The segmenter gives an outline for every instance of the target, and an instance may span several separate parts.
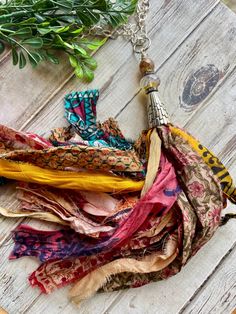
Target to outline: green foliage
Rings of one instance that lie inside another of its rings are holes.
[[[117,0],[112,2],[109,0],[10,0],[3,4],[0,1],[0,55],[5,49],[6,44],[12,49],[12,55],[13,65],[18,65],[20,69],[24,68],[28,60],[33,67],[44,61],[48,61],[54,64],[58,64],[59,60],[56,55],[55,51],[59,50],[68,55],[69,62],[74,69],[76,76],[81,79],[92,80],[94,76],[93,72],[96,68],[97,64],[91,54],[106,42],[106,38],[92,38],[88,35],[90,28],[97,24],[114,28],[126,22],[129,15],[133,14],[138,0]]]

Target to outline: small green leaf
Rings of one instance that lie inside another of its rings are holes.
[[[38,31],[41,35],[45,35],[51,32],[52,30],[49,28],[38,27],[37,29]]]
[[[72,67],[76,68],[78,63],[78,62],[75,56],[71,55],[69,55],[69,60]]]
[[[70,15],[66,16],[58,17],[58,21],[62,21],[62,22],[71,24],[74,23],[75,20],[73,16],[68,16]]]
[[[40,25],[40,27],[46,27],[50,25],[50,22],[46,21],[44,23],[43,21]]]
[[[30,46],[33,48],[38,49],[42,47],[43,46],[43,42],[42,38],[38,37],[32,37],[34,38],[29,38],[22,41],[22,43]]]
[[[74,49],[73,45],[70,44],[66,42],[64,42],[63,46],[70,49],[74,50]]]
[[[45,17],[44,17],[41,15],[37,13],[34,14],[36,19],[37,19],[38,23],[43,23],[45,21]]]
[[[46,58],[43,51],[39,51],[35,52],[30,52],[30,53],[34,58],[37,62],[37,63],[43,60],[46,60]]]
[[[47,58],[51,63],[55,64],[59,64],[59,60],[56,56],[51,54],[47,52]]]
[[[43,46],[51,46],[53,42],[53,40],[48,38],[42,38],[43,42]]]
[[[93,58],[89,58],[91,59],[86,59],[83,61],[86,66],[92,70],[95,70],[97,67],[97,63],[95,59]]]
[[[26,59],[22,51],[20,53],[19,64],[19,68],[22,69],[25,67],[26,63]]]
[[[95,10],[91,9],[84,8],[84,10],[77,10],[76,12],[78,16],[82,23],[83,24],[88,27],[99,22],[100,18],[100,14],[93,11]]]
[[[82,27],[80,28],[79,28],[71,32],[73,34],[79,34],[83,31],[83,27]]]
[[[72,1],[61,0],[57,0],[57,5],[63,8],[65,12],[67,10],[71,11],[73,7]]]
[[[81,47],[77,44],[73,44],[74,48],[75,51],[79,54],[83,56],[87,56],[87,53],[85,49]]]
[[[38,20],[34,17],[30,17],[32,18],[29,18],[18,23],[21,25],[34,23]]]
[[[69,26],[64,26],[66,27],[62,27],[55,29],[53,29],[54,32],[59,33],[67,32],[70,28]]]
[[[57,34],[55,37],[56,37],[56,42],[55,42],[57,46],[59,44],[64,47],[67,48],[74,50],[74,47],[70,44],[66,42],[62,39],[60,35]]]
[[[35,52],[30,52],[30,54],[28,54],[28,58],[33,68],[35,68],[38,64],[41,61],[46,59],[46,58],[43,51],[39,51]]]
[[[32,54],[28,54],[28,58],[30,62],[30,64],[33,66],[31,67],[36,67],[39,61],[37,57],[35,59],[35,56],[31,53]]]
[[[77,64],[77,67],[76,67],[74,72],[78,78],[82,79],[83,77],[83,70],[80,64]]]
[[[5,47],[4,43],[0,41],[0,54],[4,52],[5,48]]]
[[[17,65],[18,61],[18,54],[15,48],[13,46],[12,51],[12,55],[13,65]]]
[[[32,35],[32,29],[29,27],[25,27],[23,28],[22,28],[17,31],[12,35],[16,36],[28,36]]]
[[[104,38],[103,40],[94,40],[90,42],[87,44],[87,48],[91,50],[95,50],[102,46],[106,41],[108,39]]]
[[[84,79],[85,77],[86,81],[90,82],[94,79],[94,75],[93,71],[88,68],[89,67],[84,66],[83,69]]]

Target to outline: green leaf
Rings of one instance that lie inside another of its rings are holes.
[[[68,48],[74,50],[74,46],[73,46],[70,44],[66,42],[62,39],[60,35],[57,34],[55,38],[56,38],[56,45],[60,44],[62,47]]]
[[[63,47],[64,46],[64,42],[60,35],[57,34],[55,37],[56,39],[56,43],[60,43]]]
[[[75,18],[72,16],[71,16],[67,15],[69,16],[65,15],[67,16],[58,17],[58,21],[62,21],[62,22],[71,24],[75,22]]]
[[[62,0],[57,0],[57,5],[63,8],[63,11],[71,11],[73,7],[73,5],[72,1]]]
[[[77,14],[82,23],[83,24],[88,27],[92,25],[97,24],[100,20],[100,14],[96,13],[93,10],[85,9],[82,11],[76,11]]]
[[[12,55],[13,65],[17,65],[18,61],[18,54],[15,48],[13,46],[12,48]]]
[[[61,27],[57,29],[53,30],[54,32],[59,33],[67,32],[70,28],[70,26],[64,26],[66,27]]]
[[[2,54],[4,52],[5,48],[5,47],[4,43],[0,41],[0,54]]]
[[[38,23],[43,23],[44,22],[46,18],[43,16],[39,14],[35,13],[34,16],[35,14],[35,18],[36,18]]]
[[[82,77],[84,77],[86,81],[90,82],[94,79],[94,75],[93,71],[88,68],[89,67],[83,66],[83,72],[84,76]]]
[[[90,42],[86,45],[88,49],[93,50],[95,50],[102,46],[107,40],[107,38],[105,38],[101,40],[94,40]]]
[[[37,62],[38,63],[43,60],[46,60],[46,56],[45,56],[44,52],[39,50],[40,51],[34,52],[30,52],[30,53],[34,58]]]
[[[110,25],[114,28],[126,22],[129,15],[133,14],[136,8],[138,0],[132,0],[128,1],[122,0],[117,0],[112,4],[111,2],[108,11],[104,12],[103,16],[106,21]]]
[[[42,38],[43,42],[43,46],[52,46],[53,40],[48,38]]]
[[[46,21],[44,23],[43,21],[40,25],[40,27],[46,27],[50,25],[50,22]]]
[[[22,51],[20,53],[19,64],[19,68],[22,69],[25,67],[26,63],[26,59]]]
[[[34,17],[30,17],[32,18],[29,18],[18,23],[21,25],[34,23],[38,20]]]
[[[47,59],[52,63],[55,64],[59,64],[59,59],[54,55],[47,52],[46,57],[47,55]]]
[[[77,64],[77,67],[76,67],[74,72],[77,77],[81,79],[83,78],[84,74],[83,75],[83,70],[80,64]]]
[[[33,66],[31,67],[36,67],[38,63],[40,60],[39,61],[38,56],[34,56],[32,52],[31,54],[28,54],[28,58],[30,62],[30,64]]]
[[[74,50],[74,46],[66,42],[64,42],[63,46],[70,49]]]
[[[82,27],[80,28],[79,28],[71,32],[73,34],[79,34],[83,31],[83,27]]]
[[[41,35],[45,35],[51,32],[52,30],[49,28],[38,27],[37,29],[38,31]]]
[[[91,59],[86,59],[83,61],[86,66],[92,70],[95,70],[97,67],[97,63],[95,59],[93,58],[89,58]]]
[[[32,35],[32,29],[29,27],[26,27],[22,28],[16,31],[13,35],[14,36],[21,36],[19,37],[23,36],[26,37],[24,36],[28,36]]]
[[[31,53],[36,59],[37,61],[38,59],[38,62],[42,61],[46,61],[47,59],[46,52],[43,50],[39,50],[35,52],[31,52]]]
[[[73,45],[74,47],[75,52],[76,52],[81,55],[83,56],[87,56],[87,53],[85,49],[81,47],[77,44],[74,43]]]
[[[78,62],[75,56],[71,55],[69,55],[69,60],[72,67],[76,68],[78,63]]]
[[[38,49],[42,47],[43,46],[43,42],[42,38],[38,37],[34,37],[32,38],[26,39],[22,41],[22,43],[30,46],[33,48]]]

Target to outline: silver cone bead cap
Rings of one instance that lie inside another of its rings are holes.
[[[148,99],[147,106],[148,116],[149,128],[153,128],[161,125],[165,125],[169,123],[170,123],[169,117],[167,112],[165,108],[161,102],[158,96],[158,91],[156,90],[152,90],[154,91],[149,91],[147,94]]]

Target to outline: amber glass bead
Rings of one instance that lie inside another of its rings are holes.
[[[154,70],[155,66],[153,61],[149,58],[142,58],[142,59],[139,66],[140,67],[140,71],[142,75],[143,75],[154,72]]]

